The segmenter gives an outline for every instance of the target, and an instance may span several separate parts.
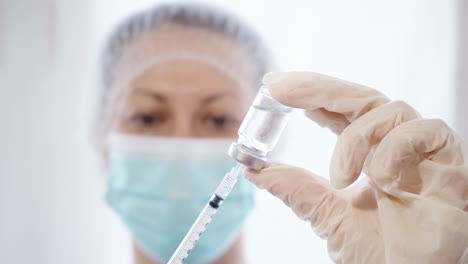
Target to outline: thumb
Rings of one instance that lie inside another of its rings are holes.
[[[304,169],[279,163],[270,163],[263,169],[259,171],[249,170],[245,173],[246,178],[259,188],[268,190],[272,194],[283,201],[300,219],[310,221],[317,235],[323,238],[327,238],[330,231],[335,230],[338,225],[343,221],[342,216],[348,204],[340,192],[334,189],[328,181]]]

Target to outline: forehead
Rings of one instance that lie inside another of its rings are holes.
[[[172,60],[161,64],[155,65],[149,68],[144,72],[133,80],[130,85],[130,89],[150,91],[156,92],[163,95],[170,96],[195,96],[208,95],[216,93],[225,93],[235,95],[241,95],[240,98],[248,98],[255,88],[248,87],[237,80],[235,80],[221,70],[208,64],[191,60]]]

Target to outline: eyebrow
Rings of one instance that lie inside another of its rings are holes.
[[[143,94],[151,97],[157,101],[165,103],[167,100],[165,96],[159,93],[151,91],[143,90],[139,90],[134,93],[139,94]]]
[[[212,103],[212,102],[217,100],[223,97],[224,97],[229,95],[226,93],[217,93],[219,94],[215,94],[208,97],[204,99],[203,99],[201,103],[203,104],[207,104]]]

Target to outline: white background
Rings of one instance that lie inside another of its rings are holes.
[[[96,160],[85,137],[85,126],[94,90],[91,80],[98,49],[107,32],[117,21],[131,12],[147,7],[157,1],[103,0],[99,1],[33,0],[0,0],[0,263],[129,263],[130,255],[125,230],[102,201],[104,176],[99,173]],[[344,1],[297,1],[237,1],[209,1],[235,12],[258,29],[269,44],[277,61],[277,70],[309,70],[324,73],[377,88],[393,99],[403,99],[418,109],[424,116],[441,118],[454,125],[453,107],[455,84],[457,36],[456,20],[457,2],[444,0]],[[258,205],[250,220],[247,231],[247,251],[249,263],[330,263],[326,251],[326,244],[314,236],[308,224],[299,220],[283,204],[264,192],[258,192]],[[307,168],[326,177],[335,136],[310,122],[297,113],[291,122],[288,137],[290,144],[285,158],[289,163]]]

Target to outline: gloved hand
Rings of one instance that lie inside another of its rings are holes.
[[[330,166],[330,182],[304,169],[276,163],[272,163],[259,172],[247,171],[245,176],[258,187],[266,189],[282,200],[302,219],[310,221],[315,233],[327,241],[330,258],[339,263],[468,263],[468,151],[461,139],[441,120],[422,119],[415,109],[400,101],[390,101],[376,90],[323,75],[305,72],[272,73],[265,76],[264,83],[279,102],[292,107],[305,109],[307,116],[322,126],[327,127],[339,135]],[[358,179],[362,171],[366,174],[355,185],[345,188]]]

